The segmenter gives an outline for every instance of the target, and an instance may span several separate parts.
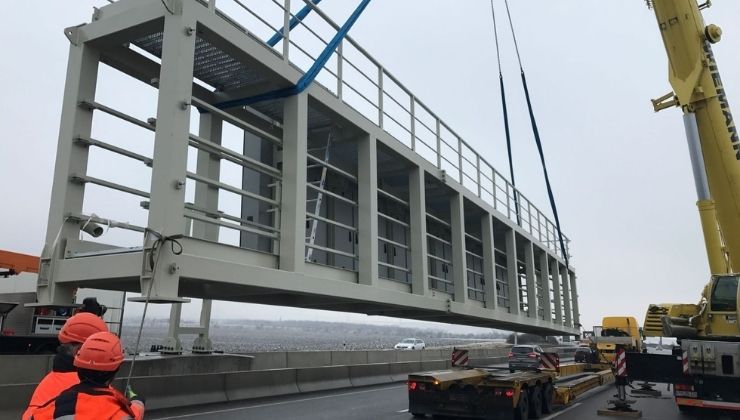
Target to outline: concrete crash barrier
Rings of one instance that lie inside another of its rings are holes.
[[[3,384],[20,384],[37,383],[50,371],[53,358],[53,355],[2,355],[0,358],[0,381]]]
[[[422,371],[422,366],[421,362],[406,362],[404,363],[395,363],[389,365],[389,371],[391,382],[406,381],[410,373],[418,372]]]
[[[19,419],[27,407],[31,396],[37,385],[37,383],[4,385],[0,385],[0,419]]]
[[[226,397],[228,401],[235,401],[256,398],[274,396],[294,394],[300,393],[297,383],[296,369],[276,369],[272,370],[228,373],[224,375]]]
[[[368,351],[331,351],[331,366],[346,365],[359,365],[371,363],[368,360]]]
[[[133,377],[144,377],[199,374],[212,373],[220,373],[251,370],[253,357],[247,355],[221,354],[201,355],[186,354],[182,355],[154,355],[138,356],[135,363]],[[131,361],[128,357],[122,365],[120,371],[128,373]]]
[[[287,367],[291,368],[318,367],[331,366],[331,351],[307,351],[305,352],[287,352]]]
[[[296,378],[297,386],[300,392],[309,392],[352,387],[350,379],[350,366],[326,366],[328,367],[308,368],[302,368],[296,369]]]
[[[147,401],[147,408],[155,409],[223,402],[227,401],[224,383],[224,373],[216,373],[212,374],[180,375],[145,377],[133,377],[130,383],[135,392],[145,397]],[[125,378],[117,378],[112,385],[119,390],[123,390],[125,386]]]
[[[371,364],[376,363],[393,363],[397,362],[397,351],[393,350],[375,350],[373,351],[367,351],[367,363]]]
[[[248,354],[253,358],[251,370],[284,369],[288,367],[287,356],[287,352],[257,352]]]
[[[350,380],[351,384],[355,387],[380,384],[393,382],[390,373],[390,364],[379,363],[381,364],[369,364],[349,366]]]

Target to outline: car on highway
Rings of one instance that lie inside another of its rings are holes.
[[[425,348],[425,344],[422,340],[415,338],[405,338],[394,346],[394,349],[413,350],[422,350]]]
[[[576,349],[574,355],[574,361],[578,363],[598,363],[596,351],[586,346],[581,346]]]
[[[540,367],[542,353],[544,353],[543,349],[539,346],[535,345],[517,345],[512,347],[508,355],[509,369],[512,372],[521,369],[536,369]]]

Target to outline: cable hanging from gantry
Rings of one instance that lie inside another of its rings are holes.
[[[516,188],[515,176],[513,162],[511,137],[505,90],[505,85],[502,70],[497,25],[495,12],[494,1],[490,0],[491,9],[491,13],[493,24],[494,35],[499,76],[502,106],[505,132],[509,167],[510,171],[510,178],[512,183],[517,224],[521,226],[521,217],[518,196],[518,192]]]
[[[545,159],[543,148],[539,131],[532,104],[526,77],[523,67],[515,29],[508,2],[508,0],[504,0],[507,15],[513,41],[520,70],[521,79],[526,101],[533,134],[538,151],[546,185],[549,200],[555,221],[561,252],[567,267],[569,267],[569,255],[562,232],[558,213],[553,191],[551,185]],[[501,69],[498,37],[496,40],[497,56],[499,60],[499,71],[502,89],[502,100],[504,103],[505,123],[508,127],[508,118],[506,115],[506,108],[503,90],[503,78],[501,74]],[[494,17],[494,31],[497,37],[493,0],[491,0],[492,14]],[[507,130],[507,146],[510,142],[508,128]],[[509,148],[510,167],[513,168],[511,161],[511,152]],[[512,183],[513,181],[513,169],[512,170]]]

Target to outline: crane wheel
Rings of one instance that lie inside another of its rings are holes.
[[[553,405],[554,389],[552,383],[548,382],[549,383],[544,384],[542,388],[542,412],[546,414],[552,413],[553,409]]]
[[[520,392],[519,399],[517,406],[514,410],[514,416],[515,420],[527,420],[529,417],[529,409],[530,405],[529,402],[528,393],[526,389],[522,389]]]
[[[529,406],[530,404],[529,418],[533,419],[537,419],[541,417],[543,411],[542,386],[538,385],[531,389],[529,397],[530,397]]]

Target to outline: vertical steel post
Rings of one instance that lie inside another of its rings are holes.
[[[383,122],[384,120],[384,92],[383,81],[384,77],[383,73],[384,73],[383,67],[379,66],[378,67],[378,118],[379,118],[378,122],[378,126],[383,129],[384,125]]]
[[[552,307],[550,297],[551,290],[550,281],[550,268],[548,252],[544,251],[540,255],[539,263],[541,275],[542,295],[540,301],[543,306],[543,310],[544,320],[547,322],[552,322]]]
[[[281,207],[280,248],[280,269],[290,271],[302,271],[305,263],[306,209],[305,211],[307,172],[307,131],[308,97],[306,92],[285,99],[284,106],[283,139],[283,160],[282,164],[283,174]],[[294,203],[286,206],[285,203]]]
[[[287,62],[289,62],[290,39],[290,35],[291,27],[290,28],[291,14],[290,12],[291,8],[291,0],[284,0],[284,15],[283,34],[282,32],[283,40],[283,59]]]
[[[78,238],[80,225],[75,221],[64,219],[68,213],[81,213],[83,207],[85,187],[81,184],[70,182],[70,176],[74,174],[86,175],[88,160],[88,148],[75,143],[75,136],[90,136],[94,110],[82,108],[78,104],[82,101],[92,102],[95,98],[99,61],[99,52],[77,38],[77,28],[70,28],[65,31],[71,40],[59,134],[44,250],[41,256],[41,264],[37,286],[37,299],[39,303],[69,304],[73,302],[73,291],[71,287],[56,285],[54,279],[54,260],[63,259],[63,245],[68,238]]]
[[[195,187],[194,204],[198,207],[205,209],[215,214],[218,212],[219,192],[219,188],[201,183],[196,183]],[[197,155],[197,160],[196,173],[201,176],[214,180],[220,180],[220,158],[216,155],[204,150],[198,150]],[[222,134],[222,120],[210,113],[200,113],[199,136],[216,144],[221,144]],[[219,229],[218,225],[195,220],[193,222],[193,237],[213,241],[217,241],[219,236]],[[206,214],[205,217],[211,217]]]
[[[414,95],[409,95],[410,99],[410,112],[409,110],[410,118],[410,127],[411,145],[411,149],[416,152],[416,129],[415,106],[416,101]]]
[[[460,303],[466,303],[468,299],[468,279],[465,236],[465,222],[464,199],[462,193],[454,192],[450,200],[450,215],[452,254],[454,300]]]
[[[459,180],[460,184],[464,186],[464,181],[463,160],[463,145],[462,140],[459,136],[458,139],[458,162]]]
[[[564,309],[564,325],[568,327],[573,326],[572,321],[572,312],[571,297],[569,283],[569,271],[567,267],[562,264],[560,268],[561,272],[562,286]]]
[[[344,39],[339,44],[337,50],[337,97],[342,100],[343,94],[343,62],[344,60],[343,49]]]
[[[516,232],[512,229],[510,229],[505,232],[505,237],[507,264],[507,277],[509,296],[509,301],[510,305],[509,312],[512,314],[519,314],[520,310],[520,298],[518,276],[518,265],[516,239]]]
[[[358,280],[360,284],[373,286],[377,284],[378,274],[378,233],[377,164],[377,139],[366,134],[358,141],[358,249]]]
[[[409,173],[409,188],[410,242],[412,277],[411,287],[412,293],[423,296],[429,294],[428,271],[426,213],[425,176],[424,170],[419,167],[413,167]]]
[[[441,169],[442,167],[441,134],[441,122],[439,118],[436,118],[436,148],[437,160],[436,164],[438,169]]]
[[[560,265],[556,258],[552,258],[550,268],[550,273],[552,277],[553,286],[553,290],[554,308],[555,314],[554,321],[558,326],[563,325],[563,303],[561,295]]]
[[[190,101],[192,93],[196,22],[190,11],[190,3],[185,3],[182,8],[171,14],[165,15],[162,49],[162,61],[159,80],[159,92],[153,158],[150,207],[148,217],[148,228],[163,236],[177,235],[183,233],[185,224],[184,215],[185,181],[187,168],[188,140],[190,129]],[[141,289],[144,294],[151,288],[149,282],[154,282],[148,299],[164,301],[178,299],[179,275],[178,257],[174,255],[170,246],[162,246],[158,252],[156,272],[153,277],[142,274]],[[157,237],[151,233],[145,236],[145,248],[150,248]]]
[[[495,250],[493,226],[493,220],[491,214],[485,212],[481,217],[482,246],[483,250],[483,274],[485,281],[484,287],[485,303],[486,308],[493,309],[497,308],[497,297],[495,271]]]
[[[573,319],[573,325],[577,327],[580,325],[580,317],[579,310],[577,289],[576,282],[576,276],[573,271],[569,271],[570,288],[571,300]]]
[[[536,278],[535,261],[533,245],[531,241],[525,241],[524,248],[526,283],[527,296],[528,314],[530,318],[536,319],[538,314],[537,313],[538,306],[537,295]]]

